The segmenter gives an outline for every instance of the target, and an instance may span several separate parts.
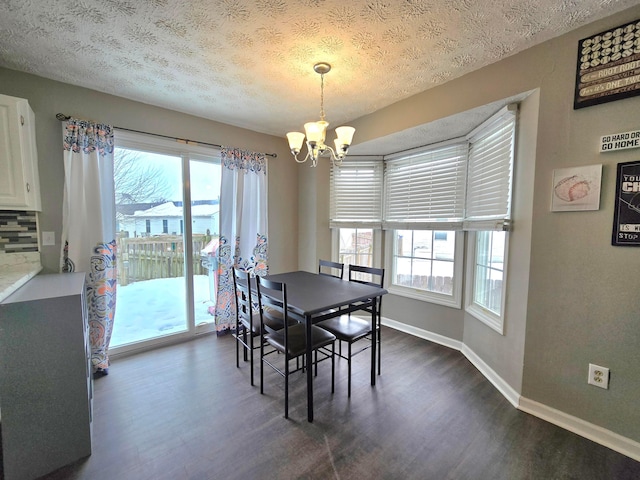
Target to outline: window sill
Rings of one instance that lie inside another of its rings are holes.
[[[395,285],[390,285],[387,289],[389,293],[400,296],[426,302],[459,309],[461,308],[461,299],[453,296],[446,295],[429,292],[408,287],[403,287]]]
[[[504,335],[504,322],[502,317],[499,317],[492,312],[476,304],[471,304],[466,307],[465,311],[478,320],[502,335]]]

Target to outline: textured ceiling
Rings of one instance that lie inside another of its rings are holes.
[[[319,119],[320,79],[311,66],[322,60],[334,67],[325,77],[325,109],[327,119],[333,128],[585,24],[637,4],[637,0],[203,0],[65,0],[0,0],[0,66],[271,134],[281,135],[290,130],[301,130],[303,122]]]
[[[447,140],[464,137],[507,104],[520,102],[532,92],[524,92],[519,95],[505,98],[459,114],[454,115],[385,136],[361,143],[354,142],[353,146],[349,149],[349,156],[352,157],[356,155],[363,156],[380,157],[386,155],[403,152]]]

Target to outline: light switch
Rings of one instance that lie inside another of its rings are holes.
[[[45,246],[51,246],[55,245],[55,232],[49,232],[43,231],[42,234],[42,245]]]

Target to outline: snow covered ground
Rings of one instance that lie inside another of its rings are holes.
[[[117,295],[116,312],[113,331],[110,346],[114,347],[163,335],[187,330],[186,319],[185,284],[184,278],[168,278],[136,282],[125,286],[117,286]],[[214,305],[213,296],[210,292],[209,277],[204,275],[195,275],[194,280],[195,314],[195,325],[205,322],[213,322],[214,317],[207,310]]]

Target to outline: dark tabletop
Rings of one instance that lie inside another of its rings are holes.
[[[268,280],[285,283],[287,287],[288,304],[290,309],[302,315],[313,315],[324,311],[386,294],[387,290],[383,288],[348,281],[325,275],[301,271],[296,271],[266,276]]]

